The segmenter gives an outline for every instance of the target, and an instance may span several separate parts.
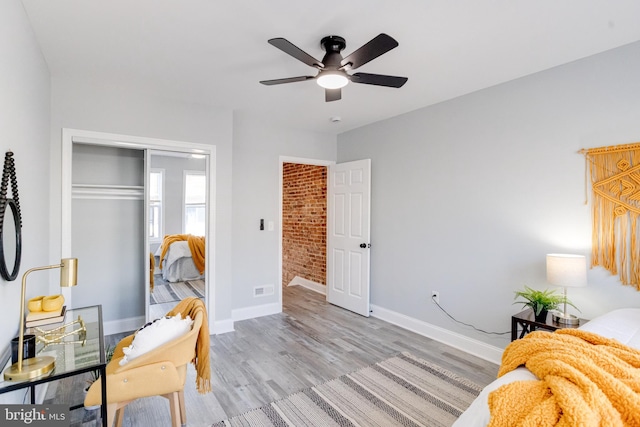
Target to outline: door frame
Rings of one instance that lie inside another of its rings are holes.
[[[336,164],[336,161],[328,160],[306,158],[285,156],[279,156],[279,208],[278,215],[279,233],[278,268],[278,301],[280,312],[282,312],[283,306],[283,294],[282,290],[283,286],[283,276],[282,272],[283,264],[283,229],[282,225],[283,205],[283,179],[284,163],[288,163],[303,164],[317,166],[323,166],[328,167]]]
[[[209,190],[207,194],[208,209],[207,214],[205,250],[205,279],[207,286],[205,297],[205,303],[208,314],[209,327],[212,331],[215,315],[213,302],[215,297],[215,274],[209,274],[215,270],[215,245],[210,242],[215,242],[216,182],[216,146],[182,141],[161,139],[91,131],[68,128],[62,128],[61,185],[61,258],[72,256],[72,148],[74,142],[92,145],[143,150],[173,151],[209,155],[206,170]],[[71,306],[71,293],[67,291],[65,298]],[[145,187],[147,178],[145,175]]]

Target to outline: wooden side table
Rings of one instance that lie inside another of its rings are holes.
[[[512,316],[511,327],[511,341],[522,338],[528,333],[541,329],[551,331],[563,328],[576,328],[588,322],[588,320],[579,318],[579,324],[573,325],[568,325],[553,321],[552,313],[548,313],[545,322],[537,322],[533,312],[530,308]]]

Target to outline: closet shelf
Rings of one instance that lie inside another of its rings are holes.
[[[144,200],[144,186],[118,185],[79,184],[72,184],[72,198],[77,199],[106,199],[129,200]]]

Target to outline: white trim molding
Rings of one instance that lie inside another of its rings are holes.
[[[213,326],[210,330],[210,334],[213,335],[226,333],[234,331],[234,321],[231,319],[225,319],[223,320],[217,320],[213,322]]]
[[[232,310],[232,315],[233,321],[238,321],[256,318],[280,313],[282,312],[282,308],[279,302],[265,304],[253,306],[237,309]]]
[[[145,323],[145,316],[137,316],[124,319],[109,321],[104,322],[103,328],[105,336],[115,334],[126,332],[134,331],[142,327]]]
[[[428,323],[387,309],[382,307],[371,304],[371,315],[375,317],[426,337],[433,339],[491,362],[500,365],[502,356],[503,349],[482,342]]]
[[[313,281],[297,276],[295,276],[289,283],[287,286],[298,286],[298,285],[326,296],[326,286],[322,284]]]

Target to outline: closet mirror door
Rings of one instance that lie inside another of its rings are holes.
[[[153,150],[147,150],[145,166],[145,202],[146,206],[145,217],[146,229],[145,256],[148,261],[146,288],[146,320],[152,320],[163,316],[181,300],[188,297],[206,298],[206,282],[205,255],[208,203],[207,174],[209,157],[205,155],[196,155],[188,153]]]

